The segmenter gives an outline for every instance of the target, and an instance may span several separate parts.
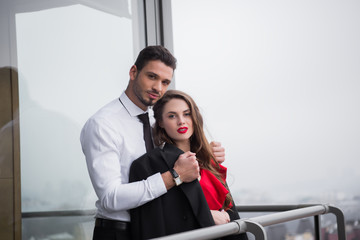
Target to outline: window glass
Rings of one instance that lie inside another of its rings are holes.
[[[221,1],[209,0],[172,0],[174,52],[178,60],[178,67],[176,71],[176,88],[187,92],[195,98],[205,117],[209,140],[221,141],[226,150],[226,160],[224,164],[228,167],[228,183],[237,204],[269,204],[332,203],[341,208],[353,220],[359,219],[360,168],[356,167],[360,158],[360,97],[359,70],[360,40],[360,4],[355,1],[248,1],[227,0]]]
[[[121,79],[127,72],[133,60],[132,30],[131,19],[112,15],[83,5],[73,5],[33,12],[22,13],[16,14],[16,26],[20,96],[20,124],[22,183],[22,211],[56,210],[94,208],[94,198],[79,140],[80,130],[86,120],[101,106],[110,100],[119,96],[128,79]]]
[[[133,10],[132,1],[110,1],[95,3],[97,1],[80,1],[85,4],[72,4],[49,1],[42,6],[34,5],[20,6],[26,9],[15,14],[17,55],[19,78],[19,95],[21,162],[22,212],[78,210],[95,209],[96,197],[87,172],[85,159],[79,141],[81,129],[87,119],[106,103],[120,96],[128,81],[128,70],[134,60],[134,52],[140,48],[141,39],[134,40],[138,30],[137,21],[133,21]],[[93,229],[93,217],[65,217],[35,218],[23,218],[23,239],[67,238],[90,239]]]

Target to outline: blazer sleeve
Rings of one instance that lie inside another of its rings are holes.
[[[148,177],[152,175],[151,174],[147,165],[145,164],[147,157],[145,154],[138,159],[133,162],[130,168],[129,177],[129,182],[133,182],[137,181],[144,180]]]
[[[141,223],[141,215],[140,210],[139,208],[135,208],[130,210],[131,222],[131,230],[132,238],[135,239],[140,239],[141,237],[139,231],[134,231],[134,229],[140,229]],[[129,177],[129,182],[133,182],[141,180],[146,176],[146,172],[142,165],[140,163],[139,165],[137,161],[134,161],[131,166],[130,168]]]
[[[143,155],[143,156],[133,162],[130,168],[129,177],[129,182],[132,182],[144,180],[148,177],[152,175],[146,163],[147,157],[148,159],[147,155]],[[137,240],[143,239],[143,234],[141,230],[145,226],[143,222],[144,222],[143,206],[141,206],[136,208],[130,209],[131,223],[131,231],[132,239]]]
[[[139,240],[152,238],[166,235],[166,231],[165,227],[166,225],[164,217],[163,219],[164,214],[163,199],[164,195],[136,208],[130,209],[131,223],[131,235],[133,240]],[[130,168],[129,177],[129,182],[139,181],[147,179],[150,176],[158,172],[162,173],[165,169],[164,166],[166,165],[162,161],[158,161],[159,153],[158,155],[159,149],[154,149],[154,150],[142,156],[133,162]]]

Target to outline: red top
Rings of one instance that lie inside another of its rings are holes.
[[[204,169],[200,169],[201,178],[200,180],[200,184],[204,193],[206,199],[209,206],[210,210],[218,210],[222,209],[224,203],[227,195],[229,191],[225,188],[223,184],[208,170]],[[223,181],[226,182],[226,178],[227,168],[219,164],[220,168],[218,171]],[[229,208],[233,207],[232,206],[231,202],[228,207]]]

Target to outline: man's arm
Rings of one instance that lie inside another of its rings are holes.
[[[175,185],[173,178],[169,172],[164,173],[163,176],[159,173],[153,175],[142,181],[128,183],[128,179],[123,177],[123,168],[126,163],[119,161],[121,146],[124,140],[108,126],[112,124],[106,124],[106,120],[103,119],[99,121],[91,119],[85,126],[81,134],[81,143],[86,159],[89,174],[96,194],[102,207],[108,211],[113,211],[126,210],[140,206],[164,194],[169,189]],[[198,164],[194,153],[180,156],[174,167],[184,182],[190,182],[197,178],[199,174]]]
[[[123,154],[121,153],[126,139],[119,135],[119,132],[114,130],[111,123],[108,123],[106,119],[90,119],[83,128],[81,135],[81,144],[86,160],[88,170],[91,181],[99,200],[98,204],[105,210],[109,212],[113,212],[130,209],[139,206],[160,196],[167,191],[160,173],[152,175],[143,181],[128,183],[128,175],[126,174],[132,162],[131,159],[120,159]],[[133,151],[142,151],[139,149],[133,149]]]

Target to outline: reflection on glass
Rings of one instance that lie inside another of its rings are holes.
[[[88,240],[92,239],[92,232],[94,227],[93,220],[93,216],[84,216],[82,217],[47,217],[35,218],[23,219],[22,225],[23,223],[22,238],[24,240],[47,239],[59,239],[63,240],[80,239]]]
[[[96,198],[87,172],[86,165],[79,141],[80,130],[86,120],[101,106],[120,95],[128,80],[123,77],[128,75],[128,69],[133,61],[133,31],[130,1],[110,1],[106,3],[90,1],[85,5],[70,5],[59,1],[56,7],[43,7],[31,6],[29,11],[23,10],[15,15],[19,79],[21,166],[22,196],[22,212],[94,209]],[[52,217],[48,218],[23,218],[23,239],[90,239],[93,228],[93,217]]]

